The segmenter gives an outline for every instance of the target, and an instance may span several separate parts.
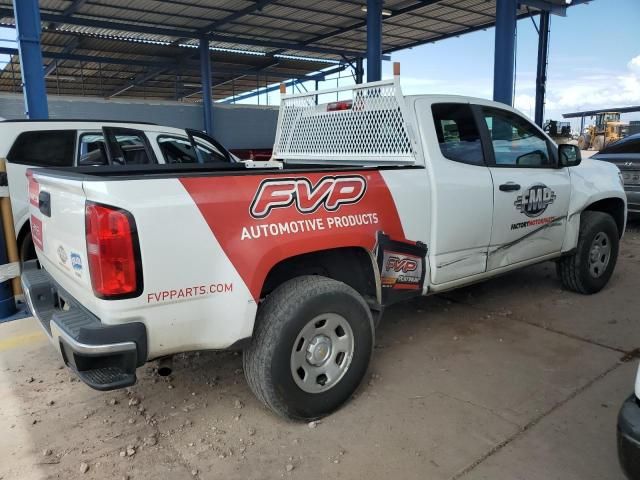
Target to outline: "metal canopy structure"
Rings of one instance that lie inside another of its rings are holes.
[[[199,53],[197,48],[132,42],[94,36],[47,32],[42,34],[41,42],[48,94],[95,96],[108,98],[123,97],[200,101],[202,96]],[[323,61],[311,61],[283,58],[275,60],[264,56],[243,54],[227,51],[211,50],[213,92],[216,100],[289,79],[297,79],[319,70],[337,66]],[[21,90],[20,61],[19,55],[13,55],[10,62],[0,74],[0,90],[16,92]]]
[[[211,50],[213,98],[217,100],[289,78],[298,79],[327,68],[332,71],[355,66],[356,61],[367,54],[367,0],[232,0],[228,1],[184,0],[176,1],[144,0],[136,2],[121,0],[39,0],[42,25],[42,52],[46,66],[46,85],[49,94],[64,94],[201,100],[199,55],[197,48],[201,39],[205,38]],[[381,50],[383,54],[491,27],[496,22],[496,0],[386,0],[381,6]],[[524,0],[517,5],[516,17],[521,18],[548,10],[561,15],[566,9],[564,0]],[[16,59],[0,75],[0,91],[18,91],[22,82]],[[11,0],[0,0],[0,24],[14,26],[15,18]],[[0,53],[15,53],[12,49],[0,48]]]
[[[587,116],[594,116],[598,114],[605,113],[613,112],[622,113],[627,113],[640,112],[640,106],[630,106],[626,107],[615,107],[602,109],[577,112],[563,114],[563,118],[579,118]]]
[[[13,55],[12,60],[0,74],[0,91],[24,91],[26,114],[31,118],[48,118],[47,93],[71,94],[112,98],[118,96],[203,101],[204,127],[209,134],[213,131],[213,101],[250,97],[273,89],[272,81],[287,78],[286,84],[304,88],[304,81],[321,79],[352,66],[357,83],[363,80],[363,58],[367,59],[367,81],[380,81],[384,54],[495,26],[494,99],[509,104],[513,103],[516,34],[517,19],[542,14],[538,60],[536,119],[543,117],[549,25],[548,14],[566,15],[567,6],[584,3],[588,0],[162,0],[0,0],[0,25],[16,28],[18,48],[0,47],[0,53]],[[15,72],[19,53],[20,73]]]

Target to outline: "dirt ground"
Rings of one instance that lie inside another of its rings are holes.
[[[619,405],[632,391],[640,339],[640,222],[634,222],[626,234],[616,272],[607,289],[589,298],[561,290],[552,263],[536,266],[448,294],[421,299],[389,309],[377,334],[376,350],[369,374],[354,398],[338,412],[316,424],[296,423],[277,418],[258,403],[245,384],[240,356],[232,353],[190,354],[177,359],[172,377],[157,377],[153,364],[139,370],[139,384],[126,391],[100,393],[87,388],[66,371],[33,319],[0,324],[0,479],[60,478],[65,479],[219,479],[315,478],[357,479],[622,480],[615,449],[615,423]]]

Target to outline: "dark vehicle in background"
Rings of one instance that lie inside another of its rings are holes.
[[[636,377],[635,392],[624,403],[620,411],[618,418],[617,435],[618,453],[620,462],[623,469],[629,480],[640,480],[640,368]]]
[[[640,133],[629,136],[609,145],[590,158],[609,162],[615,164],[621,170],[624,187],[628,201],[628,213],[640,214]]]

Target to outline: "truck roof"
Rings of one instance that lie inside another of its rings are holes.
[[[118,123],[135,124],[154,125],[158,125],[152,122],[132,121],[109,120],[105,119],[7,119],[3,122],[12,123],[41,123],[64,122],[81,122],[104,123]]]
[[[131,128],[146,131],[179,132],[184,134],[184,130],[179,128],[158,125],[153,123],[137,122],[130,122],[103,120],[85,120],[75,119],[71,120],[43,120],[11,121],[4,121],[0,122],[0,131],[6,132],[13,131],[17,132],[43,130],[88,129],[100,129],[104,126]]]
[[[178,128],[158,125],[154,123],[99,120],[85,120],[75,119],[71,120],[63,119],[57,119],[53,120],[16,120],[0,121],[0,157],[6,157],[17,136],[24,132],[37,131],[64,130],[101,130],[103,126],[128,128],[150,132],[159,132],[185,136],[185,130]]]

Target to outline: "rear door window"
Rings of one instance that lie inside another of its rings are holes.
[[[156,163],[155,158],[148,142],[146,135],[142,131],[133,129],[116,127],[104,127],[103,132],[106,136],[107,140],[106,149],[107,156],[110,160],[111,164],[118,165],[143,165]]]
[[[444,157],[453,161],[477,165],[484,165],[485,163],[480,135],[470,104],[454,103],[432,104],[432,112],[440,150]]]
[[[187,135],[196,147],[196,152],[201,163],[223,162],[228,163],[232,160],[227,150],[214,139],[199,131],[191,129],[186,129]]]
[[[166,164],[187,163],[199,163],[198,156],[192,146],[190,141],[186,138],[163,136],[159,136],[157,140]]]
[[[78,152],[79,150],[78,163],[79,166],[93,166],[108,165],[108,159],[106,154],[104,138],[102,132],[93,132],[80,134]]]
[[[48,131],[36,131],[24,132],[19,135],[14,143],[7,156],[8,162],[44,167],[60,167],[73,166],[76,134],[76,130],[52,130]]]
[[[197,137],[192,138],[196,147],[195,152],[190,140],[186,138],[167,136],[160,136],[157,141],[164,158],[166,164],[187,163],[199,163],[228,162],[223,151],[207,140]]]

